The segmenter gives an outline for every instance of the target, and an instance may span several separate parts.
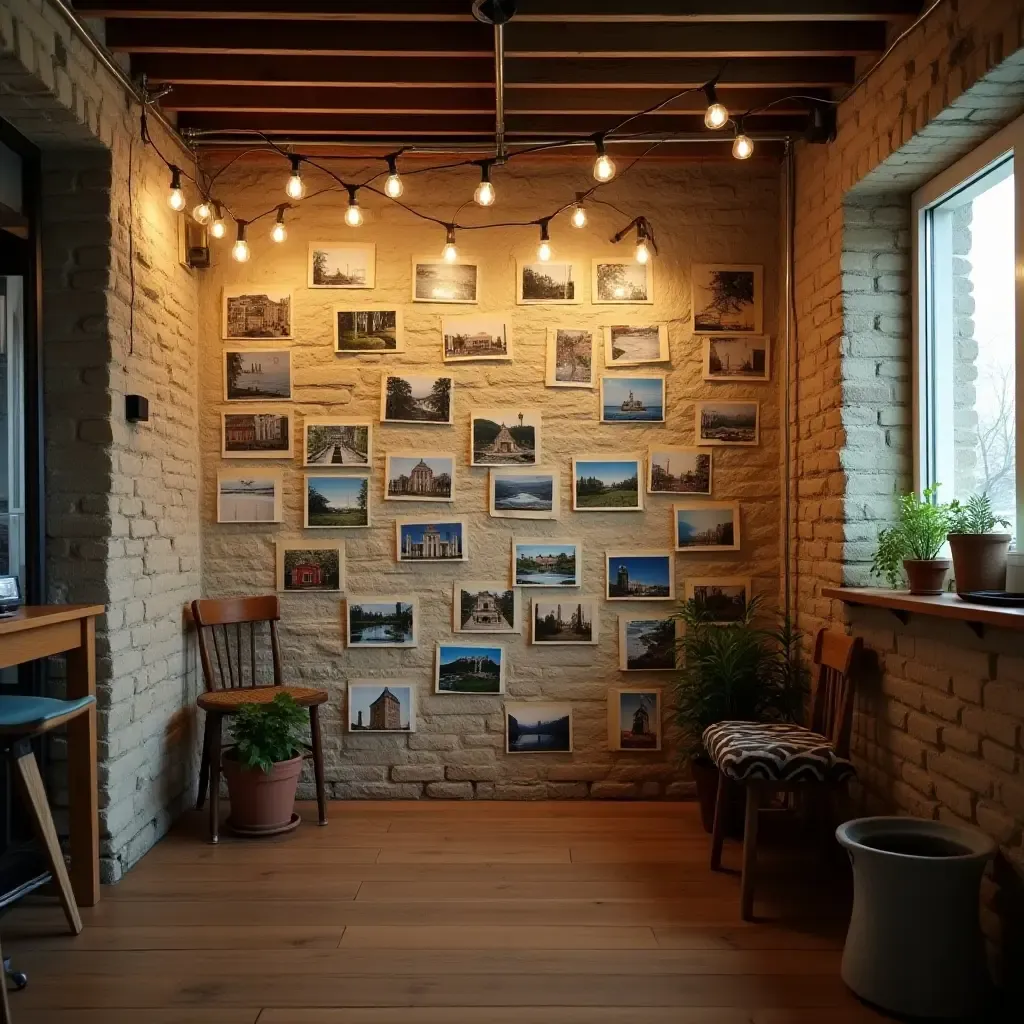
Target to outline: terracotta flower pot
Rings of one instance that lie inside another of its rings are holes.
[[[710,835],[713,829],[719,772],[713,762],[705,756],[691,758],[690,766],[696,787],[703,829]],[[725,827],[726,835],[733,837],[742,837],[743,829],[745,794],[740,786],[732,784],[728,795]]]
[[[1011,538],[1010,533],[990,533],[986,534],[949,534],[948,539],[951,551],[956,589],[958,594],[986,590],[1002,591],[1005,587],[1007,560],[1007,554]]]
[[[924,560],[904,559],[903,566],[908,579],[910,593],[917,595],[936,595],[945,592],[946,577],[953,563],[948,559],[936,559]]]
[[[299,755],[289,760],[275,763],[269,774],[244,765],[228,753],[223,760],[223,771],[227,783],[230,805],[230,826],[250,833],[269,832],[286,827],[292,819],[298,780],[301,770],[303,758]]]

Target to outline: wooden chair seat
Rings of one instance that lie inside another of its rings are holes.
[[[198,706],[204,710],[232,714],[244,705],[269,704],[280,692],[289,693],[299,706],[310,707],[326,703],[328,699],[328,691],[307,687],[303,687],[267,685],[242,689],[213,691],[201,694],[197,699]]]
[[[705,749],[721,774],[732,780],[742,782],[758,780],[785,783],[838,783],[856,774],[852,762],[838,755],[832,743],[824,736],[804,727],[790,723],[763,723],[744,721],[728,721],[709,726],[701,738]]]

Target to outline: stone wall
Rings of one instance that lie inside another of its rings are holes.
[[[366,224],[356,231],[343,225],[344,193],[304,200],[287,216],[288,240],[278,247],[269,241],[267,220],[249,228],[252,262],[242,266],[230,260],[227,242],[214,250],[214,265],[202,278],[201,424],[204,593],[211,596],[274,590],[274,541],[304,537],[301,455],[285,464],[284,523],[274,528],[215,524],[224,377],[220,318],[223,287],[271,285],[292,288],[294,308],[293,375],[296,438],[306,416],[366,415],[375,422],[370,529],[339,531],[331,537],[346,543],[348,593],[419,596],[421,616],[419,647],[408,651],[345,649],[338,595],[282,595],[284,652],[287,678],[328,687],[331,701],[325,716],[326,774],[335,797],[653,797],[683,793],[671,729],[661,754],[608,753],[606,698],[609,686],[666,685],[664,676],[618,672],[618,613],[667,610],[667,606],[601,602],[599,647],[539,649],[524,635],[478,637],[475,642],[502,641],[508,653],[508,699],[571,700],[576,714],[573,756],[504,754],[502,698],[433,695],[435,643],[475,639],[451,632],[453,580],[509,579],[510,537],[577,537],[584,547],[583,596],[602,597],[606,548],[671,548],[671,497],[647,495],[644,513],[575,513],[571,510],[571,456],[596,452],[641,452],[653,444],[694,444],[694,399],[751,397],[761,400],[761,446],[714,450],[713,497],[741,502],[743,551],[730,557],[677,555],[677,591],[689,575],[751,575],[755,591],[774,603],[779,588],[779,432],[777,384],[707,384],[701,380],[701,350],[690,329],[690,262],[732,262],[764,264],[766,333],[774,334],[777,322],[779,170],[771,163],[670,164],[651,161],[600,193],[624,213],[591,204],[585,230],[572,229],[565,214],[551,225],[555,259],[572,257],[583,267],[580,305],[516,305],[516,258],[534,258],[538,235],[535,227],[458,234],[459,252],[480,262],[480,303],[463,308],[411,302],[411,257],[439,253],[445,234],[375,197],[365,197]],[[597,391],[544,388],[545,337],[548,327],[578,325],[600,333],[603,324],[668,321],[672,366],[638,366],[637,372],[668,372],[666,425],[600,425]],[[559,522],[492,519],[487,515],[487,469],[468,466],[470,409],[509,403],[542,410],[542,462],[560,470],[563,508]],[[590,304],[591,256],[633,253],[629,238],[614,249],[607,239],[639,213],[653,222],[660,251],[654,262],[654,305],[621,307]],[[460,216],[467,221],[530,219],[556,207],[588,182],[587,161],[543,161],[496,171],[497,204],[487,213],[471,205]],[[345,731],[345,683],[347,678],[413,679],[419,696],[418,732],[410,737],[351,735]],[[455,378],[454,427],[377,425],[382,373],[438,373],[445,364]],[[383,501],[384,457],[394,451],[453,452],[456,457],[456,498],[452,506]],[[340,356],[333,354],[332,308],[394,303],[404,309],[406,352],[393,356]],[[377,284],[373,292],[306,289],[307,243],[350,238],[376,243]],[[456,566],[396,564],[394,519],[441,516],[467,519],[470,559]],[[502,314],[512,334],[514,362],[441,364],[441,317],[462,312]],[[238,161],[218,182],[218,189],[241,217],[282,202],[286,165]],[[468,171],[407,176],[404,201],[435,214],[451,211],[474,190]],[[378,170],[344,164],[346,176],[362,181]],[[330,184],[310,170],[308,190]]]

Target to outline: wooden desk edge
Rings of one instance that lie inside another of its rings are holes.
[[[103,605],[55,605],[53,606],[26,606],[21,608],[10,617],[0,619],[0,635],[8,634],[55,624],[102,615],[106,610]]]

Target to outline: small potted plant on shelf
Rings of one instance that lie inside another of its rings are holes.
[[[809,675],[801,655],[801,634],[786,621],[775,628],[758,628],[753,622],[759,606],[757,597],[748,602],[743,619],[730,624],[715,624],[692,600],[684,604],[679,614],[686,630],[679,642],[682,663],[674,684],[675,720],[682,730],[684,742],[682,757],[688,759],[697,789],[703,827],[711,832],[719,773],[703,748],[702,735],[707,726],[729,720],[760,721],[798,721],[802,716]],[[743,792],[737,787],[736,798],[730,803],[728,829],[734,835],[742,831]]]
[[[949,504],[948,537],[952,558],[955,585],[958,594],[986,591],[1003,591],[1005,587],[1008,550],[1012,535],[1007,532],[995,532],[997,525],[1005,529],[1011,525],[1008,521],[994,515],[988,494],[970,496],[964,506],[956,499]]]
[[[950,559],[938,557],[948,535],[949,507],[933,501],[938,485],[924,489],[920,497],[914,492],[900,496],[898,520],[895,526],[881,530],[878,535],[877,547],[871,567],[872,574],[886,579],[892,589],[897,589],[902,581],[901,569],[905,572],[911,594],[926,595],[940,594],[944,591],[946,577],[951,565]]]
[[[289,693],[281,691],[269,703],[243,705],[232,720],[234,744],[225,754],[223,764],[230,802],[229,826],[236,832],[253,835],[270,834],[286,830],[295,822],[294,808],[296,789],[303,761],[302,728],[309,717]]]

